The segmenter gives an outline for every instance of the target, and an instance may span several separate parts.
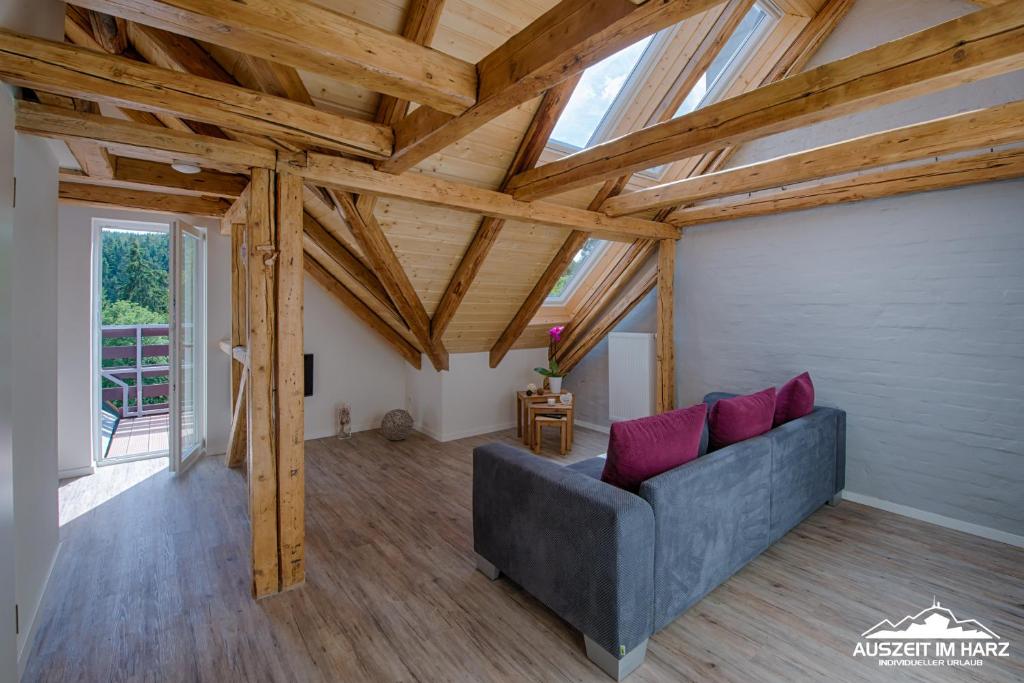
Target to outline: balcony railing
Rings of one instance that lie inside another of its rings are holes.
[[[107,325],[102,327],[102,363],[101,376],[105,381],[102,390],[102,400],[117,406],[123,417],[134,417],[153,414],[166,413],[168,409],[169,380],[169,325]],[[152,382],[153,378],[162,378],[163,382]]]

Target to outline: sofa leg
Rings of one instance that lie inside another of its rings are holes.
[[[623,680],[644,662],[648,639],[644,640],[632,650],[620,658],[609,652],[584,635],[585,644],[587,657],[608,675],[617,681]]]
[[[490,562],[478,554],[476,554],[476,568],[490,580],[495,580],[500,576],[500,571]]]
[[[842,500],[842,492],[836,492],[827,502],[827,504],[834,507],[838,505]]]

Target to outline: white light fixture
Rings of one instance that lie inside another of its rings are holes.
[[[192,163],[181,161],[172,161],[171,167],[179,173],[188,174],[196,174],[200,173],[201,169],[198,165]]]

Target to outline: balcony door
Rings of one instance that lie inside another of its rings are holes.
[[[184,471],[203,453],[205,446],[204,434],[205,360],[205,233],[186,223],[177,220],[171,224],[172,247],[171,252],[170,305],[171,322],[170,329],[170,409],[171,419],[170,442],[170,468],[176,472]]]

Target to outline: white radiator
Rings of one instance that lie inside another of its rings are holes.
[[[655,410],[655,335],[650,333],[611,333],[609,337],[609,419],[614,422],[653,415]]]

